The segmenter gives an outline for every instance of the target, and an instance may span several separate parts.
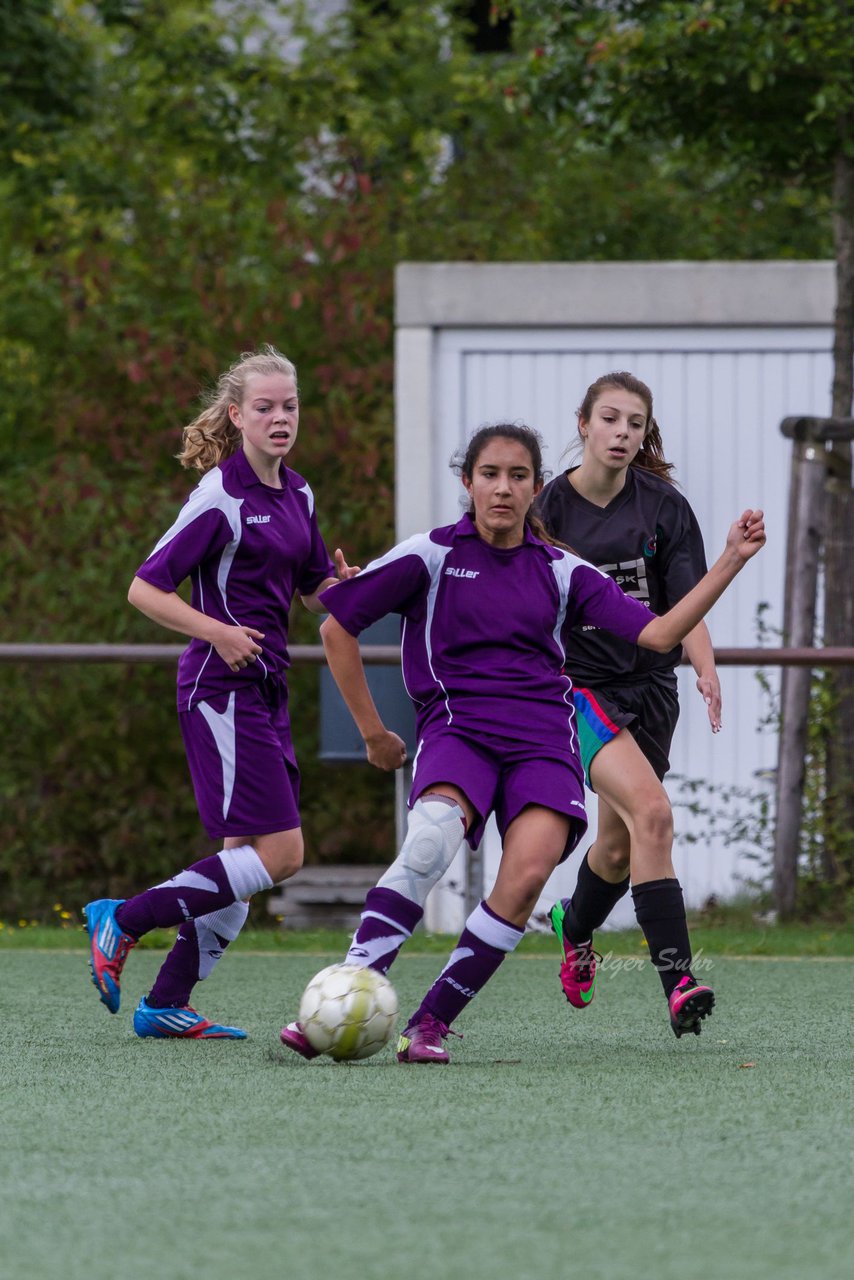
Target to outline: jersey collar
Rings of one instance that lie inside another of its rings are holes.
[[[245,488],[259,486],[268,491],[275,492],[272,487],[265,484],[257,475],[249,463],[241,447],[234,455],[236,468],[241,484]],[[279,471],[283,490],[289,487],[289,477],[288,470],[283,460],[281,461]]]
[[[466,512],[454,528],[455,537],[475,537],[482,541],[478,532],[472,515]],[[553,550],[550,546],[532,532],[530,526],[526,523],[524,531],[523,545],[529,544]]]

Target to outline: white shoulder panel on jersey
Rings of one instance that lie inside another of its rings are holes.
[[[573,572],[580,567],[589,568],[604,578],[609,577],[599,569],[569,552],[561,550],[561,557],[550,562],[559,592],[559,607],[553,632],[553,638],[561,653],[565,655],[565,651],[561,639],[561,634],[565,619]]]
[[[154,548],[151,555],[158,551],[203,514],[211,510],[220,510],[230,525],[235,540],[239,542],[241,535],[240,510],[243,500],[233,497],[226,492],[223,485],[222,472],[218,466],[211,469],[202,479],[190,495],[170,529],[163,535]]]
[[[313,515],[315,507],[315,502],[313,493],[308,483],[307,482],[296,491],[305,494],[307,503],[309,518]]]
[[[363,571],[363,575],[409,555],[414,555],[421,559],[433,579],[452,547],[440,545],[432,541],[429,534],[422,533],[414,535],[393,547],[390,551],[370,562]]]

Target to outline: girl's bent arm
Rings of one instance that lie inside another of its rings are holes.
[[[128,601],[149,618],[165,628],[212,644],[220,656],[233,671],[243,668],[263,650],[257,641],[263,639],[263,633],[253,628],[244,626],[230,626],[208,616],[188,604],[177,593],[163,591],[137,576],[133,579],[128,594]]]
[[[395,734],[385,728],[375,706],[367,681],[357,639],[348,632],[330,615],[320,627],[320,633],[330,670],[346,704],[365,742],[369,762],[386,771],[397,769],[406,761],[406,750],[403,741]]]
[[[639,634],[636,644],[664,654],[679,643],[694,629],[752,556],[764,545],[766,538],[762,511],[747,510],[729,530],[726,547],[723,553],[700,582],[667,613],[652,620]]]

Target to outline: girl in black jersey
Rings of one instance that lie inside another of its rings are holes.
[[[714,992],[691,975],[691,952],[682,892],[672,864],[673,818],[663,779],[669,768],[669,749],[678,716],[676,668],[682,658],[680,645],[666,654],[649,653],[595,628],[579,627],[568,637],[568,671],[572,678],[583,761],[588,782],[599,798],[597,838],[583,859],[573,897],[554,904],[550,917],[564,952],[560,978],[567,1000],[583,1009],[594,997],[596,966],[591,937],[631,885],[636,914],[669,1003],[671,1025],[678,1038],[687,1030],[697,1034],[714,1004]],[[671,479],[672,466],[665,461],[649,388],[628,372],[605,374],[591,385],[578,412],[578,431],[584,448],[580,464],[555,478],[543,491],[538,508],[549,533],[614,578],[621,588],[657,613],[665,612],[697,583],[707,570],[700,531],[692,510]],[[709,632],[702,621],[684,641],[714,733],[720,729],[721,697]]]

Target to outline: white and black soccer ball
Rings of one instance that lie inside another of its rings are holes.
[[[310,980],[301,998],[298,1017],[306,1038],[317,1051],[338,1060],[364,1059],[376,1053],[386,1045],[393,1033],[399,1009],[397,995],[388,978],[375,970],[350,964],[338,963],[321,970]]]

